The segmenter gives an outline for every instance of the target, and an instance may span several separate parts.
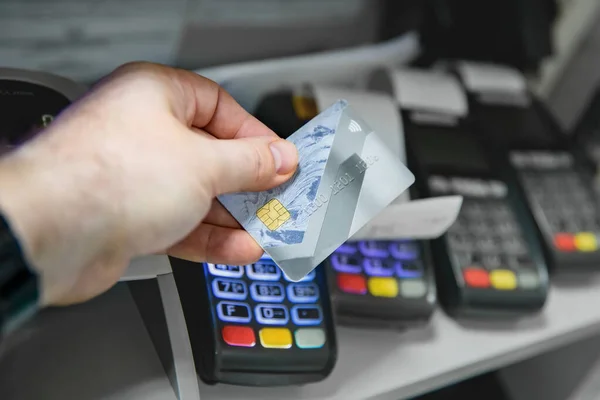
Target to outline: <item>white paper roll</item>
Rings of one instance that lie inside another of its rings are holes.
[[[330,87],[313,84],[311,87],[319,112],[324,110],[339,99],[343,99],[347,100],[349,104],[369,125],[377,134],[384,144],[396,154],[405,165],[406,163],[406,153],[404,141],[404,132],[401,119],[396,104],[390,96],[383,94],[364,91]]]
[[[505,66],[496,65],[492,64],[476,63],[462,61],[457,64],[457,70],[461,77],[465,86],[468,91],[480,93],[485,92],[506,92],[518,94],[525,94],[527,91],[527,84],[525,78],[518,70]]]
[[[406,165],[406,153],[402,120],[399,114],[398,108],[393,98],[386,94],[352,89],[332,87],[316,84],[312,84],[310,87],[320,113],[338,99],[343,99],[347,100],[349,104],[369,125],[377,134],[384,144],[398,156],[402,163]],[[409,191],[405,191],[391,204],[400,204],[408,202],[410,199]]]
[[[441,71],[424,71],[412,69],[399,69],[385,68],[374,71],[370,77],[368,87],[376,91],[391,94],[399,106],[408,110],[435,112],[461,117],[467,116],[468,110],[468,104],[466,95],[457,78]]]

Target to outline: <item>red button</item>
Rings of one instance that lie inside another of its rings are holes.
[[[571,252],[576,250],[574,236],[570,234],[566,233],[560,233],[554,235],[554,244],[557,249],[561,251],[567,252]]]
[[[224,341],[228,344],[232,346],[249,347],[253,347],[255,344],[255,335],[253,329],[249,327],[239,326],[225,326],[222,330],[222,334]]]
[[[471,287],[478,288],[486,288],[490,286],[490,281],[488,272],[486,270],[479,268],[467,268],[463,270],[463,277],[466,284]]]
[[[337,282],[338,286],[343,292],[355,294],[365,294],[367,291],[366,279],[363,276],[359,275],[343,273],[339,273],[337,276]]]

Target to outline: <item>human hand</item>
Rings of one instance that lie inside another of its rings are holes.
[[[296,170],[298,158],[295,146],[282,139],[249,114],[215,83],[194,73],[148,63],[133,63],[119,68],[96,86],[83,98],[64,111],[45,131],[22,147],[0,159],[0,208],[19,238],[28,262],[41,275],[41,303],[59,305],[84,301],[105,291],[117,282],[134,256],[162,253],[189,260],[233,264],[247,264],[259,258],[263,251],[251,237],[215,199],[218,194],[245,191],[261,191],[281,184],[290,178]]]

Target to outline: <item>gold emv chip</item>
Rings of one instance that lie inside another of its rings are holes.
[[[257,210],[256,214],[257,216],[269,230],[275,230],[287,221],[291,216],[288,210],[282,205],[280,201],[274,198]]]

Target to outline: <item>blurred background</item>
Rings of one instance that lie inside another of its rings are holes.
[[[428,23],[444,16],[453,5],[452,1],[414,0],[68,0],[1,0],[0,5],[0,62],[3,66],[33,69],[57,73],[89,84],[121,64],[133,60],[146,60],[192,69],[196,69],[239,62],[314,53],[380,42],[413,31],[429,33]],[[590,68],[577,86],[578,95],[550,95],[572,82],[561,85],[557,82],[575,52],[586,52],[584,57],[596,57],[597,44],[598,28],[597,18],[598,2],[594,0],[528,0],[519,5],[518,0],[504,3],[516,5],[512,15],[505,12],[511,7],[497,7],[490,3],[466,1],[454,23],[469,27],[465,34],[486,25],[508,47],[519,41],[522,53],[509,55],[504,48],[498,48],[495,54],[503,54],[527,69],[540,92],[549,97],[562,122],[569,126],[589,94],[584,88],[590,90],[600,74],[597,69]],[[445,46],[452,55],[456,47],[440,41],[429,48]],[[467,9],[479,20],[463,21]],[[543,37],[549,31],[551,42]],[[586,58],[584,65],[595,65]]]
[[[0,0],[0,66],[52,72],[88,86],[123,63],[142,59],[198,71],[224,84],[252,113],[264,93],[252,92],[259,87],[281,88],[288,76],[291,85],[314,77],[300,74],[304,66],[335,65],[334,60],[354,58],[364,73],[372,56],[393,65],[429,69],[438,59],[465,59],[506,65],[523,74],[532,93],[546,104],[564,134],[573,133],[594,98],[600,108],[600,0],[162,0]],[[219,400],[236,398],[275,399],[398,399],[585,400],[600,399],[600,282],[587,270],[578,284],[552,284],[544,313],[518,324],[486,320],[463,326],[436,309],[428,310],[429,328],[420,326],[402,333],[375,329],[337,326],[341,359],[332,376],[309,388],[278,389],[201,385],[202,398]],[[165,371],[165,365],[146,318],[132,286],[122,283],[98,299],[69,309],[46,310],[28,325],[21,344],[0,361],[0,400],[73,399],[175,399]],[[276,93],[266,118],[285,114],[285,123],[302,124],[289,108],[280,108],[281,100],[291,102],[291,93]],[[234,83],[239,64],[251,63],[283,73],[247,75]],[[267,66],[269,60],[302,57],[296,70],[283,62],[279,67]],[[319,74],[320,83],[335,79],[335,71]],[[596,120],[594,142],[600,150],[600,123]],[[447,266],[430,266],[437,274]],[[409,122],[405,109],[397,114]],[[592,174],[600,178],[598,163]]]

